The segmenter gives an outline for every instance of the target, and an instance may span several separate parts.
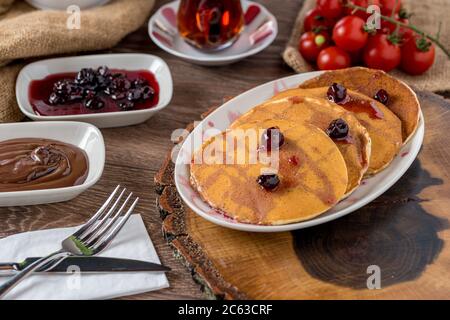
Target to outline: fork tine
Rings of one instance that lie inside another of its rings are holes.
[[[94,250],[97,253],[101,251],[113,240],[123,227],[125,225],[137,204],[140,198],[136,198],[125,215],[122,218],[119,223],[118,223],[104,240],[100,241],[101,242],[95,246]]]
[[[92,228],[88,228],[79,238],[80,240],[85,241],[93,236],[109,219],[109,218],[114,212],[117,206],[120,202],[126,190],[126,188],[124,188],[117,198],[116,200],[105,215],[103,215],[99,223],[92,225]]]
[[[121,185],[117,185],[115,189],[110,195],[97,212],[90,218],[86,224],[85,224],[73,234],[74,237],[78,237],[82,235],[86,230],[96,222],[104,211],[108,206],[117,192]]]
[[[88,239],[84,241],[87,245],[87,246],[91,247],[94,244],[107,233],[110,228],[114,225],[120,216],[122,212],[126,206],[133,193],[130,193],[121,206],[112,218],[108,220],[108,223],[102,229],[97,232],[91,234]]]

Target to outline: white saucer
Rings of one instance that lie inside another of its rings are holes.
[[[186,43],[178,33],[176,22],[176,14],[179,5],[179,1],[174,1],[163,6],[152,16],[149,22],[148,27],[149,34],[154,43],[162,49],[191,63],[202,65],[214,66],[230,64],[260,52],[270,45],[276,37],[278,32],[277,20],[265,7],[258,3],[252,1],[242,0],[242,6],[245,13],[250,6],[256,6],[260,9],[259,13],[251,22],[247,24],[236,42],[228,48],[217,52],[203,52]]]

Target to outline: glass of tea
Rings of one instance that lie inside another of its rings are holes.
[[[181,36],[190,44],[199,49],[210,51],[223,49],[231,45],[238,37],[243,28],[244,22],[243,12],[240,0],[181,0],[177,16],[178,29]]]

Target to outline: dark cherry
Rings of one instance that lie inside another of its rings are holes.
[[[98,87],[103,90],[108,87],[111,82],[111,74],[107,66],[102,66],[97,69],[97,73],[96,78]]]
[[[87,85],[94,84],[96,81],[96,72],[91,68],[82,68],[78,73],[75,79],[75,82],[78,84],[83,85]]]
[[[264,148],[268,151],[271,151],[272,146],[278,149],[284,144],[284,135],[283,135],[278,127],[271,127],[267,129],[266,129],[263,134],[261,138],[261,143],[263,147]]]
[[[388,103],[389,97],[389,96],[386,90],[382,89],[381,89],[377,91],[374,97],[375,99],[385,105]]]
[[[273,190],[279,185],[280,181],[278,175],[274,174],[262,174],[264,175],[260,175],[257,179],[257,183],[266,190]]]
[[[121,100],[125,98],[126,96],[126,94],[121,92],[117,92],[119,93],[114,93],[110,95],[111,97],[111,99],[116,100]]]
[[[97,73],[98,75],[106,77],[110,75],[110,71],[108,67],[106,66],[100,66],[99,68],[98,66]]]
[[[118,77],[114,77],[111,82],[108,88],[111,93],[117,92],[121,92],[124,93],[130,89],[131,88],[131,84],[129,80],[125,77],[124,76],[120,76]]]
[[[85,100],[84,105],[86,108],[94,110],[98,110],[104,107],[105,106],[105,102],[100,98],[96,96],[91,99],[89,99]]]
[[[342,102],[346,97],[347,95],[347,91],[345,87],[339,84],[335,83],[333,83],[329,88],[327,91],[327,96],[329,100],[333,102],[338,103]]]
[[[108,86],[104,89],[104,93],[108,95],[110,95],[114,94],[114,90],[111,86],[110,84],[109,86]]]
[[[87,100],[94,98],[96,96],[96,92],[94,90],[90,89],[84,89],[83,92],[83,98]]]
[[[132,87],[135,88],[141,88],[149,85],[148,81],[146,79],[138,78],[139,79],[135,79],[132,83]]]
[[[149,99],[153,98],[155,92],[153,88],[147,85],[147,86],[142,87],[142,99],[146,100]]]
[[[130,101],[138,101],[142,99],[143,93],[141,89],[132,89],[128,91],[127,95],[127,99]]]
[[[340,140],[338,139],[343,139],[347,137],[349,130],[348,124],[342,119],[340,118],[332,121],[326,131],[327,134],[330,138]]]
[[[84,89],[80,87],[76,87],[75,85],[70,91],[67,101],[72,102],[78,101],[84,98]]]
[[[69,94],[70,90],[71,90],[72,84],[70,81],[71,80],[59,80],[61,81],[57,81],[53,86],[53,92],[55,92],[58,94]]]
[[[55,83],[53,87],[53,95],[49,98],[49,102],[54,105],[55,104],[59,104],[69,102],[73,102],[83,99],[83,89],[77,85],[67,80],[63,80]],[[59,99],[54,98],[57,96]]]
[[[126,102],[120,102],[118,105],[118,106],[121,110],[126,111],[134,109],[135,105],[133,102],[129,101],[124,101]]]
[[[52,92],[49,97],[49,104],[52,105],[56,105],[65,103],[65,99],[58,95],[54,92]]]

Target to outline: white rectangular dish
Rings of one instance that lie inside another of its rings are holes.
[[[75,145],[85,151],[88,157],[89,163],[89,172],[85,182],[80,185],[62,188],[26,191],[4,192],[0,192],[0,207],[33,205],[66,201],[74,198],[95,184],[100,178],[103,172],[105,160],[105,147],[103,137],[100,131],[92,125],[78,122],[45,122],[35,123],[30,122],[26,123],[22,123],[0,124],[0,141],[21,138],[39,138],[52,139]]]
[[[60,58],[38,61],[27,65],[19,73],[16,84],[16,93],[18,105],[23,113],[28,117],[36,121],[80,121],[90,123],[100,128],[118,127],[138,124],[146,121],[156,113],[168,105],[172,97],[173,89],[172,77],[168,66],[162,59],[153,55],[143,54],[103,54],[101,55],[94,55]],[[42,79],[52,74],[71,72],[77,72],[83,68],[96,68],[105,65],[111,69],[140,70],[147,70],[154,74],[160,88],[158,104],[152,108],[140,110],[117,112],[56,116],[42,116],[35,113],[32,106],[29,101],[29,86],[31,81]]]

